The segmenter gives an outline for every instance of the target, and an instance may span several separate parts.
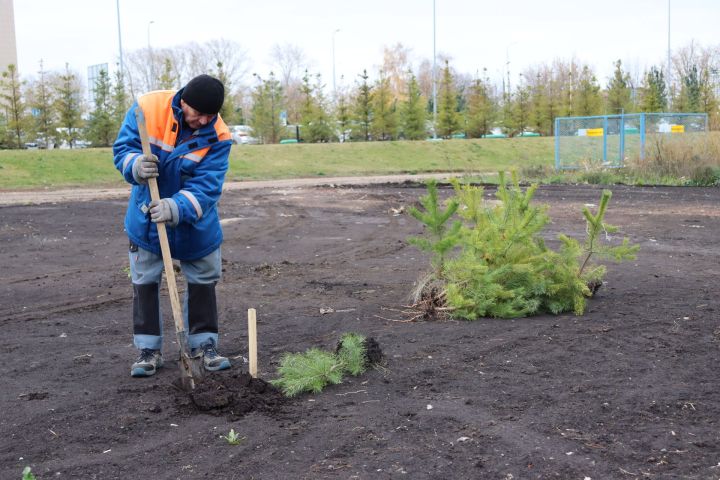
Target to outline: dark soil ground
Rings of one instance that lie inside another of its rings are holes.
[[[131,287],[128,275],[127,242],[121,227],[125,199],[0,207],[1,301],[0,479],[19,479],[23,468],[30,465],[39,479],[353,479],[400,478],[425,479],[720,479],[720,303],[717,292],[720,221],[720,189],[615,187],[607,219],[642,248],[636,261],[610,266],[606,281],[582,317],[544,315],[526,319],[403,323],[401,311],[414,282],[427,267],[426,256],[406,244],[406,238],[423,230],[413,218],[395,212],[416,202],[425,189],[411,186],[264,189],[227,192],[220,203],[225,232],[223,281],[218,286],[222,351],[233,359],[234,369],[210,377],[209,383],[227,396],[224,401],[205,411],[172,384],[179,377],[169,304],[164,301],[166,366],[153,378],[132,379],[128,370],[136,354],[131,342]],[[319,393],[285,400],[269,385],[282,353],[316,347],[332,350],[347,330],[376,338],[385,356],[385,364]],[[552,242],[561,231],[579,238],[585,233],[580,211],[584,204],[598,203],[600,188],[584,186],[541,187],[535,200],[549,204],[553,222],[546,235]],[[260,379],[250,379],[242,357],[247,355],[247,308],[257,308]],[[244,438],[239,445],[229,445],[222,437],[232,429]]]

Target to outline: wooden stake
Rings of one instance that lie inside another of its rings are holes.
[[[256,311],[253,307],[248,310],[248,327],[249,369],[249,373],[253,378],[257,378],[257,339],[256,316]]]

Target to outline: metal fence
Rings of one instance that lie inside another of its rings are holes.
[[[601,167],[623,167],[628,159],[637,158],[644,159],[647,143],[655,135],[678,134],[695,134],[708,131],[708,115],[703,113],[638,113],[628,114],[582,117],[559,117],[555,119],[555,169],[571,169]]]

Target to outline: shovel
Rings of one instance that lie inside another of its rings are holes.
[[[202,381],[202,374],[201,357],[193,358],[190,353],[187,331],[185,329],[181,306],[179,297],[165,223],[156,223],[160,243],[164,269],[167,281],[176,333],[177,341],[180,348],[180,357],[179,361],[180,371],[180,386],[186,391],[194,390],[196,382]],[[152,155],[144,114],[138,105],[135,112],[142,146],[143,155]],[[156,177],[151,177],[148,181],[152,200],[160,200],[160,196]]]

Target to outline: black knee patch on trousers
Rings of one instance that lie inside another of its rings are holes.
[[[134,293],[133,298],[133,330],[134,334],[154,335],[159,336],[161,333],[160,329],[159,306],[159,284],[154,283],[150,284],[133,284]]]
[[[188,284],[188,318],[190,334],[205,333],[218,333],[218,319],[215,290],[215,283],[209,284]]]

